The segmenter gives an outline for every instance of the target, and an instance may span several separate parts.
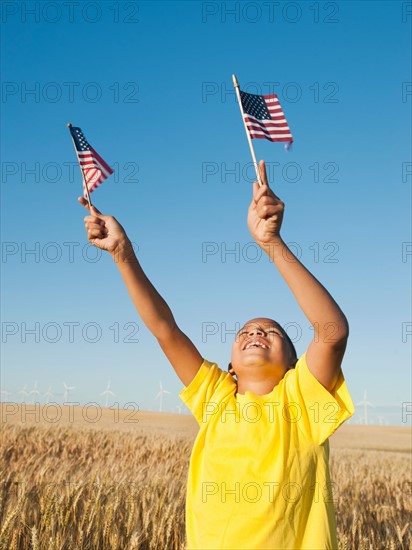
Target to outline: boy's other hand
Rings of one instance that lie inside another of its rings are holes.
[[[98,248],[108,251],[112,256],[119,250],[126,247],[129,243],[128,238],[123,228],[113,216],[107,216],[102,214],[96,207],[92,205],[91,211],[88,203],[84,197],[79,197],[78,202],[84,206],[91,214],[85,217],[84,220],[89,242]]]
[[[284,203],[275,194],[270,188],[268,183],[265,165],[263,159],[259,164],[259,171],[263,185],[260,187],[257,181],[253,183],[253,197],[248,212],[248,227],[254,239],[259,245],[263,245],[271,243],[280,238],[280,230],[282,222],[284,210]]]

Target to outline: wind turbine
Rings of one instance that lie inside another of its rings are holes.
[[[164,394],[168,394],[172,393],[168,391],[163,389],[162,383],[160,380],[160,390],[158,394],[156,395],[155,399],[160,398],[159,407],[159,412],[162,412],[163,396]]]
[[[51,390],[51,386],[50,385],[47,391],[44,395],[44,397],[47,397],[47,403],[49,403],[51,398],[55,397],[54,396],[54,395]]]
[[[100,394],[101,396],[105,395],[106,396],[105,405],[106,409],[108,407],[108,403],[109,395],[114,396],[116,395],[111,391],[110,386],[111,386],[111,382],[109,379],[108,384],[106,390],[104,391]]]
[[[20,394],[22,395],[21,402],[21,403],[25,402],[24,399],[30,394],[27,391],[27,385],[26,385],[18,392],[19,396]]]
[[[356,405],[359,406],[363,406],[364,408],[364,416],[363,416],[365,425],[368,425],[368,406],[373,407],[375,406],[367,400],[367,391],[365,388],[364,393],[364,395],[363,400],[357,403]]]
[[[32,402],[33,404],[35,401],[35,397],[40,395],[40,393],[37,386],[37,381],[36,381],[33,388],[29,393],[29,395],[33,395]]]
[[[67,402],[67,401],[69,397],[69,392],[76,388],[73,386],[67,386],[65,382],[63,382],[64,386],[63,402]]]
[[[178,414],[181,414],[182,409],[182,405],[176,405],[176,408],[178,412]]]
[[[385,416],[381,415],[378,415],[378,420],[380,425],[387,425],[389,424]]]

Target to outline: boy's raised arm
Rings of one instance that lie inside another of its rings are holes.
[[[340,372],[342,359],[345,351],[349,330],[347,319],[337,304],[329,293],[321,284],[292,253],[280,236],[280,230],[283,218],[284,204],[269,187],[264,163],[262,160],[259,167],[263,184],[260,188],[257,181],[254,185],[254,191],[248,214],[248,225],[252,235],[261,248],[268,254],[294,295],[299,305],[314,329],[314,337],[307,350],[306,357],[308,367],[312,373],[324,387],[330,391],[334,388]]]
[[[123,228],[114,217],[102,215],[93,205],[91,215],[84,218],[89,240],[93,245],[109,252],[115,261],[138,313],[147,327],[157,339],[159,344],[182,382],[186,387],[193,380],[203,361],[202,357],[192,342],[179,328],[168,305],[160,295],[145,274],[137,259],[132,246]],[[80,196],[79,202],[89,210],[88,202]]]

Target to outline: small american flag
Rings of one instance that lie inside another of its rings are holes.
[[[106,179],[114,172],[110,167],[91,146],[87,141],[84,135],[79,127],[70,127],[70,130],[75,146],[79,162],[84,177],[83,188],[86,182],[89,192],[93,191]],[[84,197],[87,198],[86,190],[84,187]]]
[[[244,113],[244,119],[251,138],[259,138],[271,141],[288,142],[285,148],[289,149],[293,141],[292,135],[276,94],[272,94],[264,96],[255,95],[240,91],[241,100]]]

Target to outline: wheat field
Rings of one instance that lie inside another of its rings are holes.
[[[186,477],[195,429],[192,419],[184,415],[158,415],[152,423],[147,421],[125,429],[124,425],[109,423],[93,426],[61,422],[57,425],[43,422],[1,422],[0,497],[0,550],[59,550],[104,549],[180,550],[185,548],[184,510]],[[331,476],[335,486],[334,495],[338,529],[339,549],[374,550],[384,549],[405,550],[412,547],[411,456],[404,443],[395,450],[372,450],[383,443],[376,436],[368,448],[348,448],[343,435],[340,445],[331,443]],[[408,438],[408,429],[404,428],[402,441]],[[172,423],[165,426],[166,416]],[[351,426],[345,426],[347,436]]]

